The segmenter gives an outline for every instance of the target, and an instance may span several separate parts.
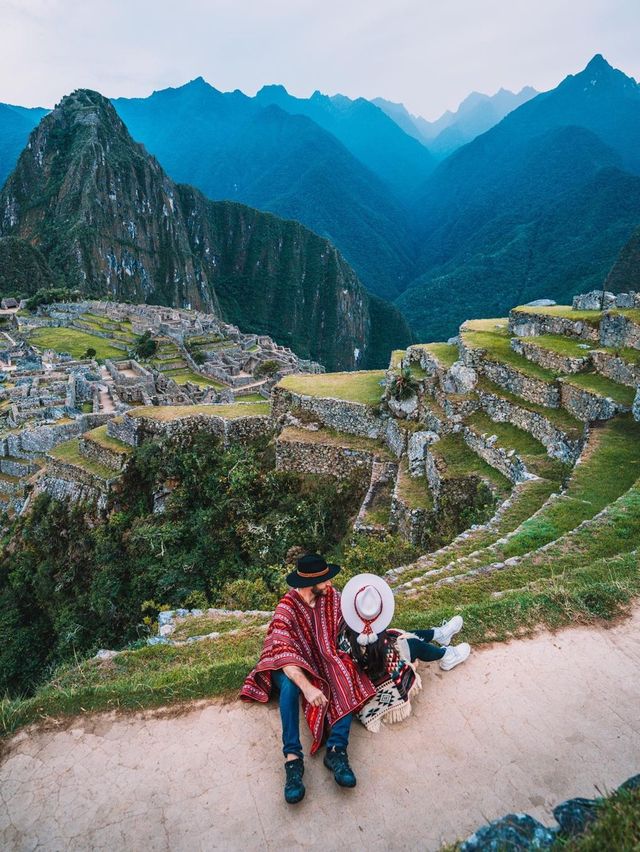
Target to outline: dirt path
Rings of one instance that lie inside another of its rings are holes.
[[[22,732],[12,739],[0,769],[0,849],[247,850],[268,849],[433,850],[510,811],[525,811],[549,823],[551,807],[570,796],[592,796],[612,788],[640,770],[640,610],[632,618],[609,630],[578,628],[485,649],[448,674],[433,666],[422,669],[425,687],[409,720],[373,735],[354,723],[349,753],[359,781],[356,790],[339,790],[318,757],[306,760],[307,798],[295,807],[282,801],[279,715],[275,706],[204,702],[183,715],[170,717],[151,713],[132,716],[99,715],[75,720],[66,730]]]

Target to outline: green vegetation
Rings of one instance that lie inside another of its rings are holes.
[[[505,497],[510,491],[512,486],[509,480],[473,452],[468,446],[460,434],[451,434],[442,438],[437,442],[429,447],[430,452],[442,459],[446,468],[446,478],[476,476],[489,482],[495,489],[498,495]]]
[[[237,402],[262,402],[269,401],[259,393],[250,393],[248,394],[237,394],[235,400]]]
[[[168,406],[141,406],[127,412],[125,416],[134,417],[145,417],[157,420],[172,420],[185,417],[207,415],[231,419],[254,416],[265,416],[270,414],[270,403],[264,400],[260,402],[251,402],[247,403],[238,401],[227,404],[215,404]]]
[[[279,362],[273,359],[268,359],[257,366],[255,373],[256,378],[271,377],[275,375],[280,368]]]
[[[81,468],[87,472],[103,480],[111,480],[115,478],[117,474],[109,468],[91,459],[89,459],[81,455],[79,447],[79,440],[76,438],[58,445],[49,451],[49,455],[53,458],[58,460]]]
[[[415,375],[410,367],[402,367],[400,371],[393,375],[389,383],[389,392],[391,397],[397,401],[403,401],[415,397],[419,388],[419,382]]]
[[[467,322],[461,327],[460,334],[464,344],[472,348],[485,351],[488,359],[509,365],[525,375],[546,382],[552,382],[557,378],[557,373],[542,367],[528,360],[511,349],[510,342],[510,335],[505,320],[480,320]]]
[[[141,359],[148,359],[153,357],[156,353],[158,349],[158,341],[152,337],[150,331],[147,330],[135,340],[135,343],[133,349],[137,357]]]
[[[583,834],[571,839],[560,837],[552,847],[553,852],[604,852],[609,849],[613,852],[636,852],[640,847],[640,787],[621,789],[602,801],[598,809],[596,821]]]
[[[406,349],[398,349],[393,351],[392,351],[390,360],[389,365],[389,370],[398,370],[404,357],[406,353]]]
[[[612,398],[612,400],[630,408],[633,402],[635,395],[635,388],[629,387],[615,382],[608,378],[597,373],[580,373],[570,375],[563,378],[564,382],[594,393],[600,396]]]
[[[452,366],[454,362],[459,359],[459,350],[457,346],[453,344],[449,344],[442,342],[421,344],[421,348],[425,349],[439,361],[443,367],[448,368]]]
[[[185,384],[188,382],[204,387],[213,387],[219,390],[226,386],[218,380],[196,373],[189,369],[176,368],[163,371],[163,375],[168,376],[174,380],[177,384]]]
[[[60,665],[68,662],[71,677],[78,657],[91,656],[101,647],[121,648],[150,634],[142,616],[151,600],[176,608],[197,597],[211,606],[226,605],[231,598],[240,599],[239,580],[245,583],[242,600],[251,600],[251,587],[261,592],[262,608],[270,608],[284,588],[285,557],[292,545],[326,553],[343,538],[363,496],[361,485],[348,481],[337,484],[332,478],[274,471],[273,445],[265,441],[225,451],[211,436],[201,434],[179,448],[167,442],[147,442],[137,449],[121,480],[112,510],[97,522],[82,504],[67,505],[42,494],[35,499],[31,513],[17,519],[7,532],[0,557],[0,691],[17,697],[34,691]],[[229,664],[238,650],[224,644],[224,678],[210,672],[202,682],[194,669],[188,676],[189,683],[214,692],[230,686],[229,670],[236,679],[255,654],[257,637],[237,666]],[[137,669],[138,689],[132,689],[129,707],[156,694],[160,701],[179,696],[170,676],[158,677],[151,687]],[[174,487],[163,514],[153,513],[153,495],[161,483],[172,482]],[[83,679],[83,700],[91,691],[95,695],[86,707],[99,706],[107,694]],[[164,649],[149,649],[131,660],[161,660]],[[63,709],[73,689],[64,687],[56,709]],[[65,445],[52,451],[75,461],[74,452]]]
[[[577,321],[585,322],[591,326],[598,327],[602,316],[602,312],[598,310],[573,310],[572,305],[557,305],[544,307],[528,306],[524,305],[515,307],[513,310],[519,313],[527,313],[557,317],[561,317]]]
[[[585,424],[575,418],[563,408],[551,408],[527,401],[492,382],[484,376],[479,376],[477,385],[477,389],[504,399],[521,408],[538,414],[544,417],[554,426],[565,433],[569,438],[576,439],[580,438],[584,432]]]
[[[97,360],[114,359],[121,359],[126,353],[115,347],[106,339],[69,327],[43,327],[34,329],[30,334],[28,342],[42,349],[51,349],[57,352],[68,352],[75,358],[83,358],[88,348],[95,348]]]
[[[102,425],[84,434],[83,438],[87,438],[106,449],[122,453],[130,454],[132,451],[132,447],[117,439],[111,436],[107,432],[107,424]]]
[[[380,402],[384,377],[384,371],[380,370],[315,374],[292,375],[284,377],[277,386],[301,395],[331,398],[360,403],[375,406]]]
[[[312,444],[316,443],[325,444],[372,453],[378,458],[391,460],[393,457],[389,449],[381,442],[370,438],[352,435],[334,430],[326,427],[315,430],[303,429],[289,426],[282,430],[279,436],[281,440],[297,441]]]
[[[431,510],[433,507],[433,500],[429,484],[425,476],[413,477],[409,475],[406,464],[402,463],[399,468],[398,477],[398,493],[400,498],[412,509],[420,509]]]
[[[596,344],[587,342],[579,339],[561,335],[541,335],[537,336],[519,338],[525,343],[531,344],[541,349],[545,349],[558,354],[579,358],[586,358],[592,350],[601,348]]]

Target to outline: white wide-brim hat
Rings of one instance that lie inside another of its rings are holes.
[[[386,629],[392,621],[395,605],[395,599],[391,588],[383,578],[370,573],[362,573],[350,579],[346,584],[341,593],[341,609],[343,617],[348,626],[358,633],[358,644],[365,645],[377,641],[379,633]]]

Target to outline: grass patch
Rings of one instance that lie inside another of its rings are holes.
[[[421,348],[428,352],[445,368],[450,368],[459,358],[459,350],[457,346],[453,344],[449,344],[442,342],[422,344]]]
[[[77,359],[83,357],[88,348],[96,349],[96,358],[100,360],[111,358],[122,359],[124,350],[116,348],[110,344],[108,340],[74,328],[56,327],[44,327],[34,329],[29,336],[29,343],[42,349],[51,349],[57,352],[67,352]]]
[[[584,358],[588,357],[590,352],[600,347],[596,344],[589,344],[588,342],[562,335],[539,335],[541,336],[526,337],[520,338],[523,342],[554,353],[571,357]]]
[[[284,377],[277,386],[295,393],[322,398],[331,398],[375,406],[381,401],[385,371],[379,370],[343,372],[318,374],[297,374]]]
[[[460,434],[451,434],[444,437],[429,447],[429,451],[434,455],[442,459],[446,467],[445,478],[473,476],[477,476],[489,482],[500,496],[505,497],[511,491],[512,485],[508,479],[472,451],[465,442]]]
[[[235,419],[243,417],[266,416],[270,414],[270,402],[266,401],[245,403],[238,402],[226,404],[214,404],[171,406],[143,406],[125,413],[128,417],[144,417],[157,420],[169,421],[185,417],[206,415],[221,417],[227,419]]]
[[[602,312],[598,310],[575,310],[569,305],[559,305],[543,307],[528,306],[524,305],[513,308],[513,312],[566,318],[572,320],[584,322],[594,327],[598,327],[602,316]]]
[[[201,698],[225,695],[236,692],[258,658],[265,632],[250,629],[239,634],[177,647],[160,645],[124,652],[109,662],[90,660],[60,668],[51,680],[32,697],[24,700],[1,700],[0,705],[0,732],[7,736],[23,724],[58,717],[79,715],[86,712],[119,709],[137,710]]]
[[[244,395],[237,395],[235,402],[268,402],[268,400],[259,393],[251,393]]]
[[[217,389],[221,389],[225,387],[220,381],[211,378],[194,372],[188,369],[176,368],[163,371],[163,375],[171,377],[177,384],[185,384],[188,382],[204,387],[213,387]]]
[[[349,449],[358,450],[371,453],[378,458],[389,460],[394,458],[388,448],[383,444],[374,439],[352,435],[327,428],[311,430],[288,426],[280,432],[279,440],[298,442],[309,444],[322,444]]]
[[[604,852],[610,850],[620,852],[637,852],[640,848],[640,788],[634,789],[620,789],[606,799],[602,801],[597,810],[597,817],[595,821],[584,834],[570,839],[560,837],[551,848],[555,852]]]
[[[584,373],[574,374],[562,378],[564,382],[604,397],[608,397],[618,403],[628,407],[632,405],[634,400],[636,389],[628,386],[619,384],[604,376],[598,373],[590,373]]]
[[[107,432],[107,424],[102,425],[84,434],[83,437],[95,443],[108,450],[112,450],[121,453],[131,454],[133,450],[131,446],[111,436]]]
[[[496,361],[512,367],[526,376],[550,383],[555,381],[558,374],[551,370],[542,367],[528,360],[511,349],[510,342],[511,337],[505,321],[492,320],[475,320],[464,323],[460,332],[462,340],[467,347],[484,351],[488,360]],[[494,323],[494,329],[482,326],[488,323]]]
[[[418,509],[431,510],[433,507],[433,500],[430,488],[426,476],[412,477],[409,473],[405,463],[401,463],[399,467],[398,476],[398,495],[411,509]]]
[[[227,633],[232,630],[243,630],[267,623],[269,619],[261,616],[233,617],[228,616],[203,614],[202,616],[193,616],[182,619],[176,619],[176,627],[170,638],[172,640],[182,641],[192,637],[207,635],[213,632]]]
[[[79,449],[79,440],[76,438],[58,445],[49,451],[48,455],[53,458],[71,465],[79,467],[93,475],[104,480],[112,480],[118,476],[114,471],[95,461],[82,456]]]

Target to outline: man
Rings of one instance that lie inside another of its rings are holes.
[[[333,772],[335,780],[341,787],[355,787],[356,779],[348,761],[347,750],[352,714],[377,693],[370,679],[356,667],[349,655],[336,647],[341,620],[340,596],[329,581],[340,571],[340,566],[328,563],[319,554],[307,554],[296,561],[296,570],[287,575],[287,583],[291,587],[278,604],[268,629],[259,662],[246,679],[240,695],[241,699],[268,702],[273,684],[279,689],[279,702],[282,725],[283,752],[285,756],[285,800],[289,803],[300,802],[306,790],[303,783],[304,763],[299,734],[299,698],[302,693],[303,710],[313,738],[311,755],[317,752],[328,728],[324,764]]]

